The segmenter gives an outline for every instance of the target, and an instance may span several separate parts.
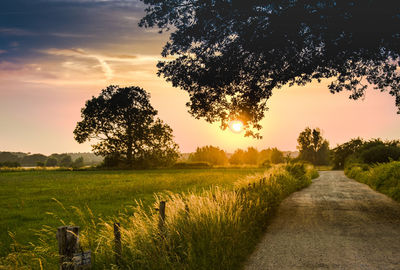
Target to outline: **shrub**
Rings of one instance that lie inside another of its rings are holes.
[[[355,165],[346,169],[345,172],[347,176],[370,186],[374,189],[382,193],[387,195],[397,201],[400,201],[400,161],[393,161],[393,162],[376,165],[372,167],[367,166],[362,164]]]
[[[388,162],[391,160],[398,160],[400,157],[400,147],[395,146],[391,145],[379,145],[372,147],[361,152],[360,155],[361,159],[366,163],[370,164],[377,163],[383,163]]]

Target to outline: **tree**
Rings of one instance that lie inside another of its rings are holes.
[[[85,106],[81,111],[82,121],[78,122],[74,131],[75,139],[80,143],[94,139],[98,142],[92,146],[94,154],[106,157],[105,161],[113,159],[117,165],[140,168],[147,167],[167,166],[176,161],[178,157],[178,146],[173,140],[172,129],[166,124],[159,119],[155,119],[157,112],[151,105],[149,100],[150,96],[144,89],[137,87],[120,87],[111,85],[102,91],[98,97],[94,97],[86,102]]]
[[[253,147],[248,147],[247,150],[244,155],[244,163],[247,164],[256,165],[258,162],[259,157],[259,153],[257,149]]]
[[[329,160],[329,142],[322,137],[321,132],[318,128],[311,130],[308,126],[304,131],[299,134],[298,141],[299,157],[302,160],[310,162],[315,165],[324,165],[328,164]]]
[[[45,166],[50,167],[54,167],[58,165],[58,163],[57,159],[53,157],[49,157],[46,161]]]
[[[244,135],[260,137],[256,130],[261,129],[260,121],[263,117],[273,90],[283,86],[303,85],[326,78],[333,79],[328,88],[332,93],[348,90],[352,99],[362,98],[369,83],[380,91],[387,91],[393,96],[400,113],[400,77],[398,73],[400,50],[400,6],[397,0],[370,0],[366,1],[344,0],[296,0],[292,1],[240,0],[140,0],[149,6],[146,10],[147,14],[138,25],[144,27],[158,27],[161,32],[171,30],[170,38],[162,52],[162,57],[172,56],[170,61],[158,62],[158,74],[163,76],[175,86],[187,91],[190,97],[189,112],[197,118],[203,118],[209,122],[220,121],[225,129],[231,119],[241,119],[247,131]]]
[[[240,165],[245,163],[245,151],[244,151],[241,149],[237,149],[232,155],[229,159],[229,163],[235,165]]]
[[[36,166],[38,162],[45,163],[48,158],[47,156],[40,154],[33,154],[31,155],[27,155],[22,158],[21,163],[22,166]]]
[[[270,159],[271,163],[276,164],[285,162],[284,161],[284,156],[282,152],[280,151],[275,147],[276,148],[272,148]]]
[[[80,157],[73,161],[72,166],[74,168],[80,168],[84,166],[84,160],[82,156],[80,156]]]
[[[352,139],[348,142],[342,144],[333,149],[331,153],[331,161],[333,165],[333,169],[343,169],[345,164],[346,159],[351,155],[357,152],[361,147],[364,143],[364,141],[360,138],[355,138],[357,139]]]
[[[269,162],[271,161],[271,157],[272,149],[270,148],[266,148],[268,149],[264,149],[260,151],[259,155],[259,159],[261,164],[265,162],[263,161],[267,161]]]
[[[197,147],[197,148],[195,153],[192,153],[189,157],[189,161],[194,162],[207,162],[214,165],[222,165],[226,164],[228,160],[225,151],[224,151],[218,147],[216,147],[209,145],[211,146]]]
[[[8,152],[0,152],[0,162],[20,162],[21,159],[16,155],[14,153]]]
[[[64,167],[71,167],[72,165],[72,160],[71,156],[67,155],[63,156],[59,162],[59,166]]]

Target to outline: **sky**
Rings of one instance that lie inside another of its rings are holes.
[[[210,124],[190,116],[185,105],[189,98],[185,91],[173,87],[162,78],[156,76],[156,63],[162,59],[160,55],[163,46],[168,39],[168,34],[158,34],[156,29],[144,29],[137,26],[144,13],[145,5],[137,0],[0,0],[0,151],[16,151],[46,154],[68,152],[86,152],[91,150],[91,143],[78,144],[73,137],[73,131],[77,122],[81,120],[80,111],[86,101],[110,84],[124,86],[140,86],[151,94],[151,104],[159,111],[159,117],[173,128],[175,141],[179,144],[181,152],[193,152],[198,146],[215,145],[231,153],[238,148],[256,147],[260,150],[269,147],[277,147],[282,150],[296,150],[298,134],[306,127],[319,127],[332,147],[359,136],[365,138],[399,139],[400,129],[400,119],[392,96],[369,88],[364,100],[354,101],[348,99],[349,93],[330,94],[327,88],[328,81],[313,83],[303,87],[287,87],[274,91],[272,98],[268,101],[269,109],[262,123],[261,140],[246,138],[229,130],[221,130],[218,123]]]

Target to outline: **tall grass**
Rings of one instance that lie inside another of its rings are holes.
[[[365,164],[355,164],[345,170],[346,175],[351,178],[368,185],[374,189],[400,202],[400,161],[392,161],[392,162],[380,164],[373,166],[369,166]]]
[[[274,168],[263,174],[242,179],[236,182],[233,190],[215,186],[198,193],[189,192],[182,194],[171,193],[155,195],[156,199],[152,209],[146,211],[139,201],[132,214],[121,214],[108,220],[97,219],[89,209],[73,208],[74,215],[67,224],[81,225],[80,241],[82,248],[91,250],[93,269],[238,269],[255,245],[264,230],[268,220],[282,200],[293,192],[309,185],[312,177],[317,177],[316,171],[301,164],[294,164]],[[3,259],[2,264],[21,269],[57,269],[57,246],[55,240],[55,228],[45,227],[37,232],[41,243],[32,247],[23,247],[14,242],[13,252]],[[113,222],[121,222],[122,254],[120,268],[115,263],[113,229]],[[166,219],[161,227],[156,209],[161,201],[166,201]]]

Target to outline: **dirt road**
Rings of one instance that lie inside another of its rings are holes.
[[[372,190],[367,186],[359,183],[346,177],[341,171],[320,172],[320,177],[316,179],[310,187],[295,193],[282,202],[277,214],[271,222],[265,235],[248,261],[244,269],[254,269],[400,269],[400,204],[383,195]]]

